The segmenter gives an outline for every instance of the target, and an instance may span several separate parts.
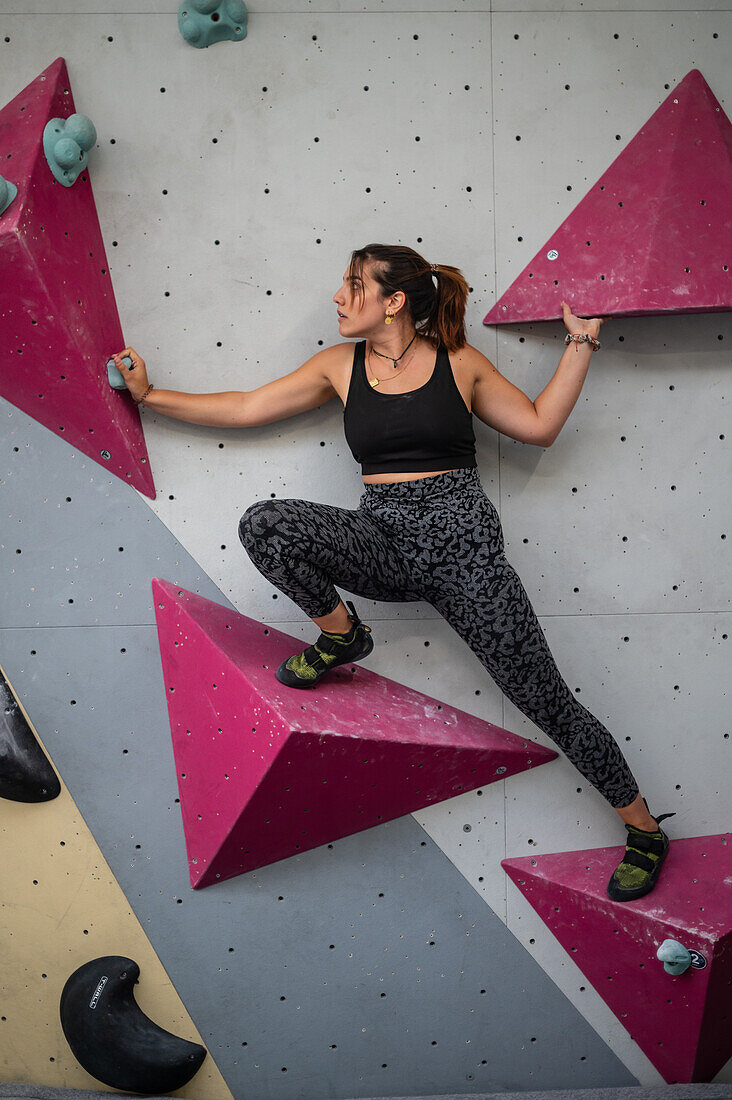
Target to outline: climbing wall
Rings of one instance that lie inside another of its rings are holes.
[[[156,499],[134,489],[8,397],[0,402],[0,473],[3,503],[0,662],[42,735],[43,744],[192,1022],[147,1001],[150,1016],[207,1046],[209,1057],[186,1091],[188,1095],[342,1098],[661,1083],[665,1076],[500,863],[617,846],[624,836],[615,815],[562,757],[192,892],[152,577],[306,642],[313,624],[258,574],[237,541],[237,520],[255,499],[297,497],[355,508],[363,485],[343,437],[339,402],[262,428],[223,430],[140,413]],[[195,51],[178,35],[175,5],[120,15],[117,2],[0,3],[0,109],[59,57],[65,58],[76,110],[91,115],[99,135],[87,170],[124,337],[144,358],[156,387],[196,392],[255,389],[338,339],[333,302],[350,250],[371,241],[404,241],[433,261],[458,265],[470,281],[469,339],[533,399],[551,379],[563,349],[561,323],[533,321],[486,328],[482,319],[689,70],[698,69],[728,115],[730,14],[722,10],[588,11],[585,4],[513,3],[446,12],[437,3],[299,2],[250,8],[247,39]],[[507,556],[523,580],[563,674],[574,692],[617,736],[655,812],[676,811],[667,828],[673,839],[720,835],[730,828],[722,781],[729,768],[729,469],[730,411],[728,314],[617,318],[607,323],[579,400],[557,441],[548,449],[519,444],[475,420],[481,480],[502,516]],[[427,604],[377,604],[355,598],[377,646],[363,668],[550,750],[551,742],[504,699],[470,651]],[[43,969],[52,952],[40,930],[26,940],[44,980],[16,953],[8,983],[38,1028],[57,1014],[62,968]],[[92,1086],[60,1045],[34,1062],[14,1046],[1,1070],[9,1080]],[[3,912],[13,938],[49,907],[31,891]],[[120,919],[92,953],[135,955]],[[49,805],[22,810],[46,814],[44,835],[62,838]],[[68,973],[84,960],[70,931]],[[732,1081],[724,1064],[714,1079]]]

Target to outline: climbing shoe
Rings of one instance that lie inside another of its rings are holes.
[[[361,660],[373,650],[374,644],[370,636],[371,628],[361,622],[351,601],[347,601],[347,606],[350,610],[349,619],[354,623],[347,634],[323,631],[315,643],[300,653],[287,658],[276,670],[276,678],[285,685],[298,688],[313,688],[329,669],[341,664]]]
[[[628,901],[640,898],[652,890],[659,876],[662,865],[669,848],[669,838],[660,828],[654,832],[642,830],[627,823],[625,827],[628,833],[625,855],[608,882],[607,893],[613,901]],[[668,813],[654,818],[658,824],[674,814]]]

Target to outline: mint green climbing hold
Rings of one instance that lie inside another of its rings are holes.
[[[692,958],[689,950],[676,940],[666,938],[657,950],[657,958],[664,963],[664,968],[667,973],[677,975],[684,973],[692,964]]]
[[[47,162],[56,180],[64,186],[69,187],[74,184],[80,172],[86,167],[88,160],[88,152],[97,140],[96,130],[92,122],[86,115],[74,114],[65,119],[50,119],[43,132],[43,147]]]
[[[124,379],[116,365],[114,359],[110,358],[106,363],[108,380],[111,387],[118,390],[123,390],[127,389]],[[129,370],[133,365],[132,359],[128,356],[123,356],[122,361],[123,365]]]
[[[4,213],[17,196],[17,187],[11,182],[0,176],[0,216]]]
[[[178,26],[181,34],[188,43],[198,49],[206,48],[214,43],[226,40],[240,41],[247,36],[247,9],[243,0],[183,0],[178,11]]]

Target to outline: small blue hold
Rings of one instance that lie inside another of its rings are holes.
[[[666,939],[657,950],[657,958],[664,963],[664,968],[667,973],[677,975],[684,973],[692,964],[691,952],[680,943],[672,939]]]
[[[0,216],[4,213],[17,196],[17,187],[11,182],[6,180],[0,175]]]
[[[43,147],[47,162],[56,180],[64,186],[69,187],[74,184],[80,172],[86,167],[88,160],[88,152],[97,140],[96,130],[92,122],[87,116],[80,114],[73,114],[66,119],[52,118],[46,125],[43,135]]]
[[[117,390],[123,390],[127,389],[124,379],[115,363],[114,358],[110,358],[106,363],[107,368],[108,380],[111,387]],[[131,369],[133,365],[132,359],[128,356],[124,356],[121,361],[127,369]]]
[[[196,48],[201,49],[224,40],[242,41],[247,35],[247,9],[243,0],[183,0],[178,11],[178,26],[181,34],[188,43]]]

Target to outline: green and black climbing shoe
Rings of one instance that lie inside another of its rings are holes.
[[[625,825],[628,834],[625,855],[608,882],[607,893],[613,901],[628,901],[640,898],[652,890],[659,876],[662,865],[669,848],[669,838],[660,828],[653,832],[642,830],[630,824]],[[654,818],[658,824],[663,820],[675,814],[669,813]]]
[[[361,622],[351,601],[347,601],[347,606],[350,610],[349,617],[353,624],[349,632],[345,634],[323,631],[315,643],[300,653],[287,658],[277,669],[275,675],[280,682],[288,686],[300,688],[313,688],[328,670],[340,664],[361,660],[373,650],[374,644],[370,634],[372,629]]]

